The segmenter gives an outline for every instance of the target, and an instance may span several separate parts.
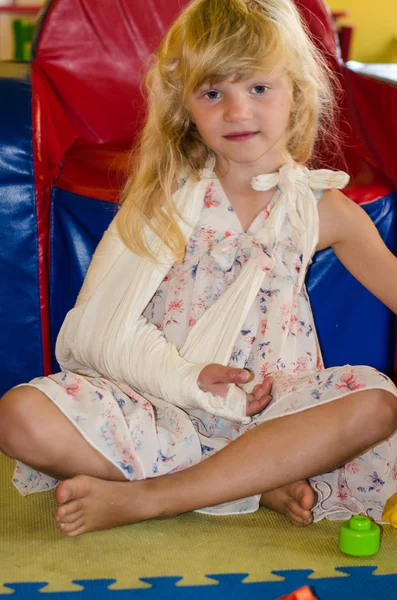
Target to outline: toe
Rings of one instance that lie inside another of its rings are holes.
[[[294,525],[298,527],[305,527],[311,524],[312,522],[312,518],[306,519],[295,514],[287,510],[285,514],[291,522]]]
[[[301,506],[297,500],[292,499],[288,501],[287,506],[288,517],[296,524],[302,526],[307,525],[311,523],[313,518],[310,510],[304,510]]]
[[[68,518],[73,516],[73,514],[81,512],[82,508],[82,501],[78,499],[79,500],[74,500],[66,503],[59,506],[56,512],[56,520],[63,521]]]
[[[67,524],[74,523],[83,517],[84,514],[83,511],[77,511],[79,512],[74,512],[68,515],[61,517],[57,516],[56,519],[58,525],[61,523]]]
[[[69,480],[68,480],[61,482],[61,484],[57,487],[56,492],[56,497],[58,504],[62,504],[66,502],[72,498],[72,488]]]
[[[62,532],[63,533],[70,536],[71,535],[75,535],[75,532],[80,530],[84,528],[85,522],[84,518],[82,516],[80,519],[72,523],[60,523],[59,526]]]
[[[83,475],[79,475],[71,479],[63,481],[58,487],[56,491],[56,497],[59,504],[63,504],[72,500],[85,497],[90,491],[90,481],[94,478],[87,476]]]
[[[88,531],[85,525],[83,524],[78,528],[71,532],[67,534],[70,537],[75,537],[87,532]]]
[[[299,527],[303,527],[304,525],[304,520],[300,517],[293,513],[288,510],[287,510],[285,514],[292,524]]]
[[[298,501],[294,499],[290,499],[287,503],[286,507],[289,513],[302,520],[305,516],[305,510],[303,510]]]

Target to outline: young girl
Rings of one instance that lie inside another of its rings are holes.
[[[176,21],[165,38],[149,74],[149,113],[134,171],[125,191],[122,208],[99,244],[75,307],[68,313],[57,342],[57,358],[64,371],[12,389],[0,402],[0,450],[18,460],[13,481],[23,495],[51,488],[66,479],[57,489],[59,527],[69,535],[194,510],[225,514],[254,511],[261,504],[286,514],[298,526],[325,518],[342,519],[363,512],[380,521],[385,500],[397,490],[397,390],[389,379],[371,367],[349,365],[324,369],[304,280],[313,252],[330,246],[358,280],[397,314],[397,259],[388,251],[365,212],[339,191],[349,180],[343,172],[309,171],[304,165],[310,159],[316,139],[329,133],[332,119],[332,86],[327,68],[306,35],[291,0],[194,0]]]

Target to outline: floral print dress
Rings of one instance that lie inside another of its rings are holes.
[[[122,382],[111,382],[103,378],[88,378],[68,371],[34,379],[29,383],[44,392],[79,430],[88,442],[120,469],[129,480],[153,477],[183,469],[206,458],[252,428],[266,421],[332,401],[359,390],[383,389],[397,395],[397,390],[389,378],[370,367],[349,365],[324,369],[310,305],[305,286],[300,292],[297,284],[302,262],[298,235],[286,213],[281,238],[277,240],[273,253],[280,268],[273,274],[264,273],[263,284],[237,338],[229,362],[231,366],[251,369],[256,376],[249,389],[270,373],[274,378],[271,404],[247,425],[228,421],[200,410],[186,411],[162,401],[155,405]],[[245,233],[218,179],[214,176],[207,184],[201,217],[187,243],[184,262],[171,268],[146,308],[143,316],[163,331],[167,340],[182,349],[190,329],[238,276],[253,252],[259,256],[267,250],[256,243],[255,234],[264,226],[280,195],[278,188],[270,201]],[[397,434],[343,467],[309,480],[320,496],[314,511],[314,518],[345,519],[362,512],[380,521],[385,500],[397,491]],[[12,481],[23,495],[56,487],[58,481],[18,462]],[[258,507],[260,496],[205,509],[201,512],[224,514],[255,511]],[[292,287],[291,301],[283,304],[275,301],[283,291],[284,286]]]

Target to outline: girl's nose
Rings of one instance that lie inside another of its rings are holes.
[[[226,122],[236,122],[248,120],[252,118],[252,113],[247,101],[243,99],[235,98],[227,101],[224,106],[224,113],[223,117]]]

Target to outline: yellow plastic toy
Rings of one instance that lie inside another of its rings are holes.
[[[395,493],[387,500],[382,516],[383,520],[390,523],[394,528],[397,528],[397,493]]]

